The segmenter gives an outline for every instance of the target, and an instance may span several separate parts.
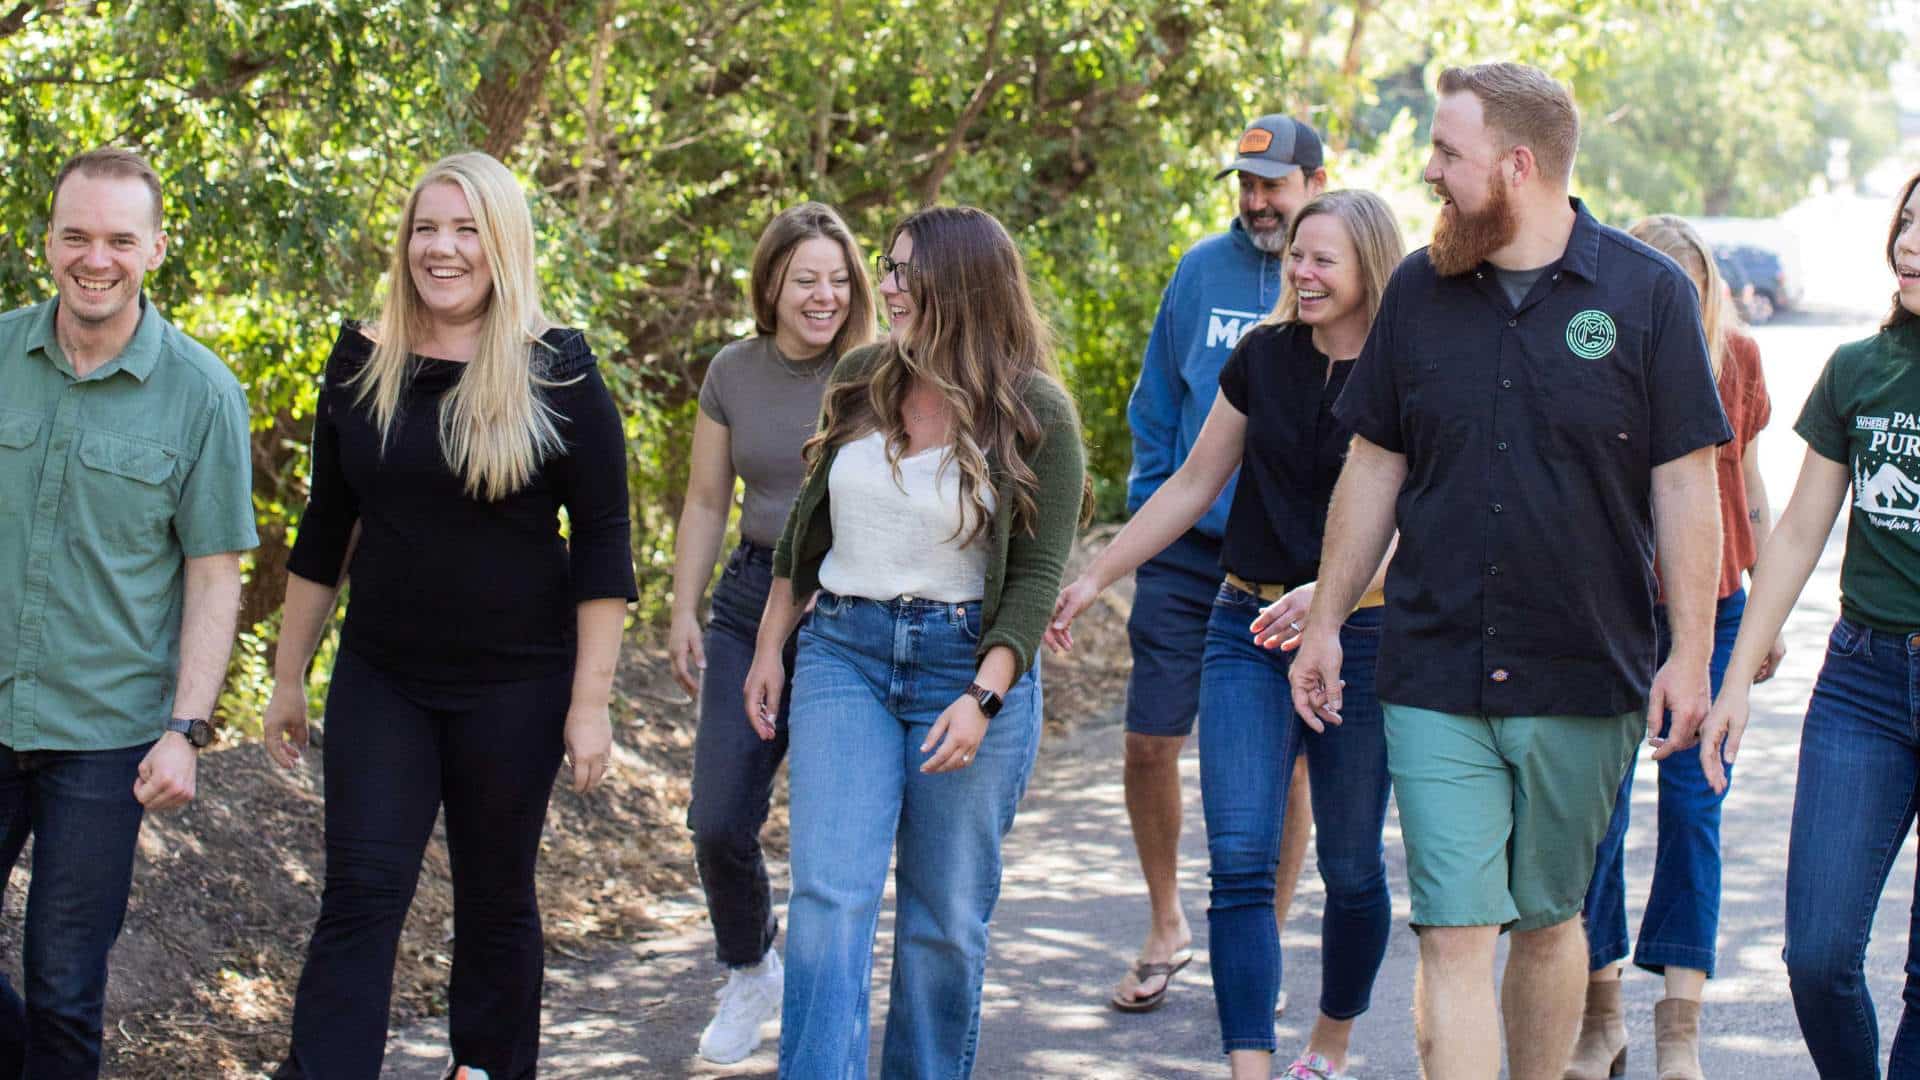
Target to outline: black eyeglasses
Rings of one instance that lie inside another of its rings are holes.
[[[907,260],[895,260],[889,254],[876,254],[875,261],[881,282],[897,273],[900,283],[905,284],[919,273],[917,267]]]

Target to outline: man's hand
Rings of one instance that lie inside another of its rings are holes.
[[[572,772],[571,787],[577,793],[584,793],[596,786],[605,775],[609,763],[612,738],[609,711],[607,704],[585,705],[576,702],[570,708],[566,718],[564,736],[566,756]]]
[[[1336,629],[1319,631],[1309,624],[1289,670],[1289,678],[1295,710],[1307,726],[1317,733],[1324,732],[1327,724],[1340,725],[1344,683],[1339,676],[1344,655]]]
[[[1655,746],[1654,760],[1662,760],[1697,743],[1700,725],[1705,718],[1712,702],[1707,659],[1687,657],[1677,652],[1672,654],[1656,675],[1651,688],[1647,708],[1646,729],[1648,743]],[[1663,724],[1671,714],[1664,739],[1661,735]]]
[[[197,751],[181,733],[170,731],[162,735],[142,760],[133,789],[134,798],[147,810],[157,812],[175,809],[191,801],[196,791]]]

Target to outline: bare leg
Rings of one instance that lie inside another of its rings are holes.
[[[1510,1080],[1562,1080],[1580,1025],[1587,984],[1588,953],[1583,925],[1577,916],[1550,927],[1513,933],[1501,991],[1501,1004],[1507,1039]]]
[[[1420,962],[1416,977],[1415,1010],[1418,1048],[1426,1080],[1494,1080],[1500,1070],[1500,1032],[1493,969],[1498,927],[1424,927],[1420,934]]]
[[[1150,926],[1138,960],[1149,963],[1164,963],[1191,944],[1191,931],[1180,901],[1177,876],[1178,849],[1182,825],[1181,784],[1177,761],[1184,742],[1183,736],[1158,736],[1127,732],[1123,776],[1125,800],[1150,904]],[[1117,996],[1138,999],[1151,995],[1164,985],[1163,975],[1137,981],[1129,970],[1116,990]]]
[[[1286,810],[1276,880],[1275,909],[1277,927],[1283,935],[1312,834],[1313,819],[1306,757],[1302,754],[1295,759]]]
[[[1272,1054],[1265,1051],[1243,1050],[1229,1052],[1230,1080],[1272,1080]]]
[[[1593,983],[1601,983],[1621,980],[1623,976],[1624,968],[1624,962],[1617,962],[1595,970],[1590,973],[1589,981]]]
[[[1665,994],[1668,999],[1680,999],[1698,1002],[1702,998],[1707,977],[1703,970],[1668,965],[1664,970]]]
[[[1356,1019],[1335,1020],[1322,1014],[1317,1018],[1309,1039],[1307,1050],[1327,1058],[1338,1072],[1345,1072],[1351,1034]]]

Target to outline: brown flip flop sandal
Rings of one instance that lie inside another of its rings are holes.
[[[1127,997],[1116,991],[1110,998],[1110,1005],[1117,1010],[1126,1013],[1143,1013],[1152,1011],[1163,1005],[1174,976],[1190,964],[1193,958],[1191,950],[1183,949],[1175,953],[1171,961],[1150,963],[1137,961],[1131,969],[1137,984],[1154,977],[1163,977],[1162,987],[1150,994],[1142,997]]]

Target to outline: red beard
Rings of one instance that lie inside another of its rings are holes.
[[[1443,277],[1459,276],[1475,269],[1493,253],[1511,242],[1517,231],[1518,221],[1504,185],[1496,173],[1488,185],[1486,206],[1474,214],[1466,214],[1456,202],[1444,208],[1438,220],[1428,254],[1436,273]]]

